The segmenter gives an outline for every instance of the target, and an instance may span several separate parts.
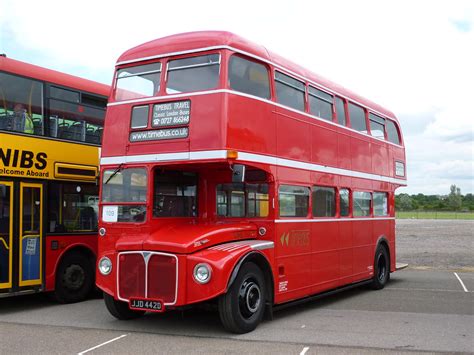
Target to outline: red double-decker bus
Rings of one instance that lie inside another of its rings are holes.
[[[107,113],[101,159],[101,184],[97,285],[104,291],[105,303],[110,313],[121,320],[136,317],[147,311],[165,311],[209,301],[217,305],[225,329],[239,333],[251,331],[275,307],[368,283],[376,289],[382,289],[396,269],[394,203],[394,189],[406,184],[404,144],[399,125],[393,113],[247,40],[227,32],[197,32],[172,36],[149,42],[129,50],[119,58]]]
[[[17,295],[51,290],[60,302],[68,303],[83,300],[94,287],[97,243],[99,153],[109,86],[8,58],[2,54],[0,58],[0,298]]]

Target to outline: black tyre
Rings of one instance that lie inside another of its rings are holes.
[[[236,333],[246,333],[254,330],[261,321],[264,315],[265,303],[266,287],[263,274],[260,268],[253,263],[249,262],[242,266],[235,280],[226,294],[222,295],[219,299],[218,305],[220,318],[223,325],[227,330]]]
[[[387,250],[385,246],[379,245],[376,250],[374,262],[374,275],[373,280],[371,285],[372,289],[378,290],[384,288],[389,279],[390,273],[390,264],[389,255]]]
[[[72,303],[84,300],[90,293],[94,285],[95,276],[94,271],[94,266],[92,262],[84,253],[72,252],[63,257],[57,270],[55,285],[55,291],[54,295],[57,301],[61,303]]]
[[[110,313],[116,318],[120,320],[127,320],[139,318],[145,314],[145,311],[138,311],[130,310],[127,303],[125,302],[115,300],[110,294],[104,293],[104,301],[107,308]]]

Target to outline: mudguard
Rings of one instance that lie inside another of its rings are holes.
[[[264,273],[271,273],[270,260],[273,260],[274,254],[274,244],[272,241],[258,240],[244,240],[217,245],[187,256],[186,281],[186,304],[196,303],[214,298],[226,292],[229,287],[236,276],[240,267],[245,260],[257,257],[260,261],[265,260],[268,266]],[[208,264],[211,268],[211,278],[209,282],[205,284],[200,284],[193,278],[193,272],[196,265],[201,263]],[[269,279],[273,280],[273,275],[269,275]]]

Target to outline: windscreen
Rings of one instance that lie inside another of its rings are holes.
[[[220,54],[212,54],[206,55],[168,61],[166,92],[169,94],[196,91],[216,88],[218,84],[220,61]]]
[[[144,65],[129,67],[117,70],[117,81],[115,95],[115,100],[118,101],[154,96],[159,92],[160,86],[161,63],[153,63]]]

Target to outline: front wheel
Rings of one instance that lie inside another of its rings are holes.
[[[139,311],[131,310],[126,302],[119,301],[115,300],[112,296],[104,292],[104,301],[107,308],[110,313],[116,318],[120,320],[128,320],[138,318],[145,314],[145,311]]]
[[[218,305],[220,318],[223,325],[227,330],[236,333],[246,333],[254,330],[261,321],[264,315],[266,287],[263,274],[260,268],[253,263],[250,262],[243,265],[233,283],[226,294],[222,295],[219,299]]]
[[[387,249],[383,245],[379,245],[376,250],[374,262],[374,276],[371,285],[372,289],[378,290],[384,288],[389,279],[390,271],[390,266],[389,257]]]

